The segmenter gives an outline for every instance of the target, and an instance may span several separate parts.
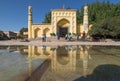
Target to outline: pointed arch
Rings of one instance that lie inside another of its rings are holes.
[[[50,29],[49,28],[45,28],[43,31],[43,32],[46,36],[50,36]]]
[[[67,19],[63,18],[64,19],[59,20],[57,24],[57,33],[60,34],[61,37],[65,37],[65,35],[69,33],[70,27],[70,23]]]
[[[69,56],[68,49],[67,51],[64,47],[60,47],[58,51],[57,49],[56,55],[57,53],[57,62],[61,65],[67,65],[70,61],[70,57]],[[62,53],[61,51],[62,49]]]
[[[59,20],[57,24],[57,26],[66,27],[68,27],[70,23],[67,19],[63,18],[64,19]]]
[[[36,28],[34,32],[34,36],[35,38],[40,37],[41,37],[41,29],[40,28]]]

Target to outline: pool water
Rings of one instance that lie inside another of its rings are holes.
[[[120,46],[38,46],[40,47],[34,46],[0,46],[0,81],[120,81]]]
[[[28,53],[23,51],[26,51],[24,50],[29,48],[26,46],[0,46],[0,81],[25,81],[26,78],[30,76],[30,73],[36,69],[36,68],[42,64],[44,60],[37,59],[33,59],[31,64],[30,61],[28,59]]]

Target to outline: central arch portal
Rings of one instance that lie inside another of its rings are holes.
[[[66,33],[67,35],[69,31],[70,22],[69,21],[65,19],[61,19],[57,24],[57,35],[58,33],[61,37],[65,37]]]

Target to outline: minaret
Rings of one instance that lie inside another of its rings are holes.
[[[85,6],[84,8],[84,12],[83,25],[84,28],[83,32],[87,33],[88,31],[88,6]]]
[[[31,39],[32,37],[32,6],[29,6],[28,9],[28,39]]]

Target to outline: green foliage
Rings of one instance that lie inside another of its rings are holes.
[[[76,33],[72,33],[73,37],[74,36],[78,35]]]
[[[98,1],[94,3],[89,4],[91,3],[86,4],[88,5],[88,10],[89,22],[90,24],[94,24],[94,23],[98,22],[107,18],[110,18],[116,16],[120,16],[120,4],[110,4],[109,1],[105,2],[98,2]],[[83,22],[83,17],[84,13],[83,6],[81,9],[77,11],[77,24],[82,24]]]
[[[68,10],[72,8],[68,7],[66,9]]]
[[[28,28],[24,28],[24,26],[21,30],[20,28],[20,35],[23,36],[23,32],[28,32]]]
[[[54,51],[56,50],[56,48],[52,48],[49,50]]]
[[[89,7],[88,11],[89,9],[88,15],[89,13],[89,21],[90,23],[94,22],[92,23],[98,22],[104,19],[109,18],[116,16],[119,16],[120,14],[120,4],[110,4],[108,0],[107,2],[101,2],[103,3],[98,2],[90,4],[88,4],[88,9]]]
[[[120,16],[115,16],[117,17],[108,18],[104,20],[102,20],[101,22],[97,22],[96,25],[95,23],[89,32],[90,35],[100,37],[114,38],[115,38],[119,37],[120,33]]]
[[[68,34],[69,35],[71,35],[70,31]]]
[[[111,38],[115,38],[119,37],[120,33],[119,34],[120,28],[120,4],[110,4],[108,0],[107,2],[101,2],[103,3],[98,2],[90,4],[88,4],[89,12],[88,11],[89,17],[89,23],[93,24],[93,25],[90,31],[89,30],[89,34],[95,37],[97,36],[98,37]]]
[[[54,33],[50,33],[51,36],[55,36],[57,35],[53,32]]]
[[[48,12],[45,16],[45,18],[43,22],[44,23],[51,23],[51,12]]]
[[[77,25],[80,24],[84,23],[83,22],[83,18],[84,14],[83,11],[84,11],[82,7],[80,12],[80,10],[77,10],[77,15],[76,13],[77,19]]]

